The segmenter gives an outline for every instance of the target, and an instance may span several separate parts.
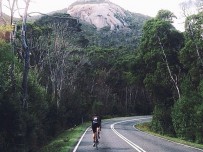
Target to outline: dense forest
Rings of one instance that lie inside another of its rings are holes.
[[[63,130],[78,124],[89,119],[93,113],[97,113],[103,116],[152,115],[151,129],[162,134],[166,134],[199,143],[203,143],[203,53],[202,21],[203,13],[194,14],[187,17],[185,23],[185,32],[177,31],[172,24],[174,16],[173,13],[167,10],[160,10],[155,17],[147,20],[142,28],[142,34],[136,47],[120,46],[113,45],[110,47],[105,47],[94,43],[90,43],[90,39],[82,31],[82,24],[67,14],[60,13],[44,16],[32,23],[26,22],[26,11],[23,20],[12,26],[4,25],[1,29],[0,54],[0,151],[12,152],[15,151],[27,152],[36,151]]]

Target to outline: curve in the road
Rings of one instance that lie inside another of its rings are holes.
[[[141,119],[136,119],[128,120],[117,122],[112,124],[111,127],[112,130],[117,136],[118,134],[118,138],[119,137],[127,143],[132,147],[139,152],[147,152],[140,147],[128,139],[122,135],[117,131],[115,130],[114,125],[125,122],[134,121],[146,119],[149,119],[147,118],[139,118]]]

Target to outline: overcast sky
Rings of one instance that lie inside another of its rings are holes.
[[[183,24],[180,24],[185,20],[181,19],[182,17],[182,12],[179,5],[179,3],[185,0],[109,0],[112,2],[122,7],[123,8],[132,12],[139,13],[153,17],[155,16],[160,9],[165,9],[169,10],[175,14],[178,18],[178,20],[176,20],[174,25],[175,25],[177,29],[182,30],[183,26]],[[29,8],[29,12],[36,12],[47,13],[52,11],[59,10],[65,8],[66,8],[71,4],[77,0],[31,0],[31,2]],[[7,4],[7,0],[3,0],[3,3]],[[24,0],[20,0],[18,1],[22,1]]]

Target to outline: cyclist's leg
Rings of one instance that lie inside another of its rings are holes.
[[[93,143],[95,140],[95,133],[93,131]]]
[[[96,132],[93,132],[93,147],[95,147],[95,142],[96,134],[95,136]]]
[[[100,138],[99,133],[100,135],[99,127],[97,127],[97,138],[99,139]]]
[[[98,143],[99,145],[98,137],[98,133],[99,129],[97,125],[95,136],[96,143],[95,141],[96,150],[97,148],[98,150]]]
[[[92,128],[93,134],[93,146],[95,146],[96,136],[96,131],[97,129],[95,125],[94,124]]]
[[[101,126],[99,124],[98,129],[98,138],[100,138],[100,136]]]
[[[98,142],[99,136],[99,127],[97,125],[96,136],[96,142]]]

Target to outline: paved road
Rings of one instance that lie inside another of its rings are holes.
[[[106,120],[102,122],[102,126],[101,137],[99,145],[98,144],[99,149],[97,150],[92,146],[93,142],[92,141],[92,132],[90,128],[89,128],[81,139],[81,142],[78,143],[78,148],[77,145],[73,152],[91,152],[95,151],[100,152],[203,152],[203,150],[197,149],[190,147],[165,140],[148,134],[140,131],[134,128],[134,124],[151,120],[151,116],[136,116],[138,117],[133,117],[117,118]]]

